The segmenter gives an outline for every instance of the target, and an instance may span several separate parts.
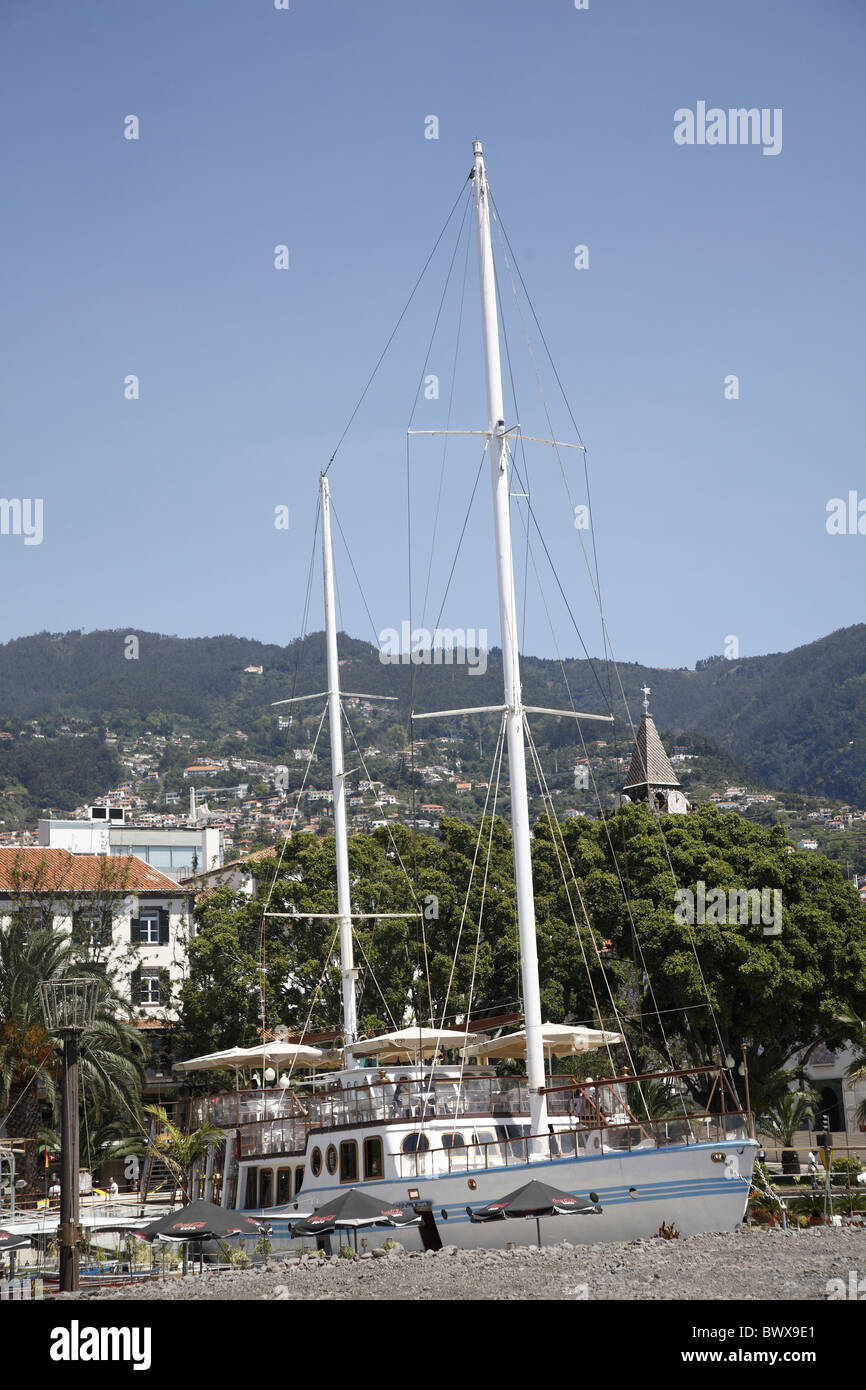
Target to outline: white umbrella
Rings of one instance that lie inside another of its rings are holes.
[[[561,1057],[574,1055],[623,1042],[622,1034],[578,1026],[543,1023],[542,1028],[542,1041],[546,1057]],[[481,1054],[492,1057],[524,1057],[526,1053],[526,1029],[491,1040],[483,1040],[480,1045],[471,1044],[465,1051],[474,1055]]]
[[[314,1064],[322,1061],[325,1057],[325,1052],[321,1049],[307,1045],[290,1043],[281,1041],[274,1041],[238,1050],[238,1055],[243,1053],[245,1060],[242,1065],[251,1066],[279,1064],[290,1062],[300,1065]]]
[[[182,1072],[228,1070],[232,1069],[237,1070],[246,1064],[246,1050],[234,1047],[173,1064],[173,1069]]]
[[[174,1064],[174,1069],[183,1072],[233,1069],[240,1070],[292,1061],[302,1065],[313,1064],[322,1060],[325,1056],[321,1049],[299,1044],[280,1042],[270,1042],[248,1048],[234,1047]]]
[[[348,1050],[356,1056],[376,1056],[382,1061],[410,1060],[432,1055],[441,1050],[471,1045],[482,1041],[475,1035],[459,1030],[438,1030],[434,1028],[410,1026],[396,1031],[356,1042]]]

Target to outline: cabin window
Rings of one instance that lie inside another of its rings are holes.
[[[258,1205],[262,1208],[268,1207],[272,1204],[273,1182],[273,1170],[270,1168],[264,1168],[260,1170],[259,1191],[259,1201]]]
[[[325,1161],[328,1174],[334,1176],[337,1166],[337,1151],[334,1145],[329,1145],[326,1151]]]
[[[425,1134],[413,1133],[406,1135],[402,1142],[401,1149],[404,1154],[409,1154],[419,1152],[426,1152],[429,1148],[429,1140]]]
[[[477,1146],[495,1142],[496,1136],[492,1131],[484,1130],[475,1131],[474,1141]]]
[[[322,1169],[322,1155],[320,1147],[316,1146],[312,1150],[310,1157],[310,1165],[313,1176],[317,1178],[320,1174]]]
[[[352,1183],[358,1181],[358,1146],[355,1140],[340,1142],[340,1183]]]
[[[295,1197],[299,1194],[303,1185],[305,1170],[305,1165],[298,1165],[295,1170]]]
[[[364,1139],[364,1170],[365,1178],[369,1180],[378,1179],[384,1177],[383,1154],[383,1144],[380,1136]]]
[[[443,1148],[460,1147],[465,1146],[465,1140],[464,1135],[460,1132],[446,1132],[441,1135]]]
[[[292,1173],[292,1169],[284,1167],[279,1169],[277,1180],[277,1204],[282,1205],[287,1203],[291,1200]]]

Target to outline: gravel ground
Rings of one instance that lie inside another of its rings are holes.
[[[760,1299],[822,1301],[828,1298],[828,1280],[841,1279],[847,1288],[851,1270],[866,1280],[866,1230],[817,1227],[801,1231],[739,1229],[730,1233],[590,1246],[568,1244],[512,1251],[462,1250],[447,1246],[439,1253],[376,1252],[351,1261],[334,1256],[328,1261],[309,1254],[301,1262],[278,1259],[260,1268],[162,1280],[96,1294],[60,1295],[61,1299],[112,1300],[435,1300],[739,1300]]]

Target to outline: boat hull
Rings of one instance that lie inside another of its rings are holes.
[[[731,1230],[744,1218],[757,1146],[753,1140],[738,1139],[725,1145],[697,1144],[577,1157],[539,1160],[474,1171],[378,1181],[356,1184],[388,1203],[429,1202],[443,1243],[465,1248],[537,1244],[536,1219],[471,1222],[466,1207],[477,1209],[536,1178],[580,1198],[596,1198],[602,1209],[600,1214],[540,1218],[541,1243],[590,1243],[626,1241],[657,1236],[662,1226],[674,1228],[681,1236]],[[317,1186],[308,1193],[302,1191],[291,1207],[268,1209],[266,1217],[273,1227],[271,1239],[276,1249],[286,1248],[290,1211],[311,1211],[345,1190],[344,1186]],[[423,1247],[418,1227],[395,1232],[374,1228],[358,1233],[371,1247],[393,1237],[409,1249]]]

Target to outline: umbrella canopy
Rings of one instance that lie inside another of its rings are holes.
[[[473,1223],[502,1218],[513,1219],[568,1214],[585,1214],[600,1213],[602,1209],[598,1204],[555,1188],[537,1180],[533,1180],[518,1189],[475,1210],[468,1209]]]
[[[320,1049],[305,1045],[277,1041],[246,1048],[236,1047],[198,1057],[174,1064],[174,1069],[183,1072],[233,1069],[238,1070],[294,1062],[300,1065],[311,1065],[321,1061],[326,1054]]]
[[[31,1240],[30,1236],[17,1232],[11,1232],[4,1229],[0,1229],[0,1252],[10,1251],[31,1245]]]
[[[577,1054],[622,1042],[622,1034],[578,1026],[543,1023],[542,1028],[543,1049],[547,1056],[563,1057]],[[473,1045],[466,1048],[466,1052],[479,1053],[492,1057],[524,1057],[526,1053],[526,1029],[484,1042],[478,1047]]]
[[[458,1030],[438,1030],[434,1028],[411,1026],[393,1032],[355,1042],[349,1051],[356,1056],[376,1056],[382,1061],[392,1061],[411,1060],[435,1054],[439,1050],[466,1046],[482,1041],[478,1036]]]
[[[181,1209],[168,1213],[147,1225],[138,1233],[148,1240],[157,1238],[167,1241],[200,1241],[214,1239],[224,1239],[233,1235],[258,1236],[262,1234],[261,1222],[203,1200],[196,1200]]]
[[[328,1234],[339,1228],[355,1228],[378,1225],[400,1227],[419,1224],[421,1219],[415,1212],[392,1204],[388,1205],[360,1190],[351,1188],[317,1210],[313,1214],[293,1223],[293,1234],[304,1236]]]

